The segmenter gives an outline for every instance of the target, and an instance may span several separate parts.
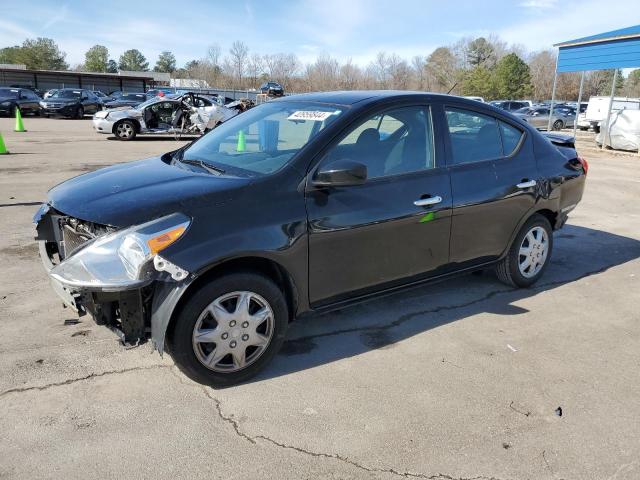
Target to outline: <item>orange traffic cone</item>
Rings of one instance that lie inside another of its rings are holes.
[[[24,127],[20,109],[16,107],[15,110],[15,127],[14,131],[17,132],[26,132],[26,131]]]
[[[0,134],[0,155],[7,154],[9,154],[9,152],[6,148],[1,132]]]

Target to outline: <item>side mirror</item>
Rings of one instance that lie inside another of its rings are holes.
[[[327,186],[352,186],[364,184],[367,178],[367,167],[363,164],[347,159],[340,159],[326,165],[317,170],[313,178],[313,184],[320,187]]]

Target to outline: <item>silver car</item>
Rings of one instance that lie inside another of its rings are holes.
[[[539,129],[547,129],[549,122],[550,107],[546,106],[537,106],[532,107],[526,107],[511,113]],[[551,124],[551,130],[561,130],[568,127],[573,128],[575,120],[575,110],[559,106],[554,109]]]
[[[197,135],[202,134],[239,113],[240,110],[220,105],[216,98],[188,93],[175,97],[154,97],[134,107],[123,107],[100,111],[93,116],[93,125],[96,132],[106,134],[114,134],[119,140],[133,140],[137,135],[146,134],[173,134],[177,136],[185,134]]]

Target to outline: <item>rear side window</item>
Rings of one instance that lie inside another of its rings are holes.
[[[523,134],[523,132],[516,128],[508,124],[498,120],[502,140],[504,155],[507,156],[511,155],[517,147]]]
[[[499,158],[503,156],[501,139],[497,121],[494,117],[466,110],[448,107],[445,111],[451,142],[453,164],[463,164]]]

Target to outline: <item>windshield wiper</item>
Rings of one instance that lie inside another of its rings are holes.
[[[225,173],[225,170],[199,159],[184,159],[181,155],[178,159],[181,163],[199,166],[206,170],[210,173],[218,175],[221,175]]]

